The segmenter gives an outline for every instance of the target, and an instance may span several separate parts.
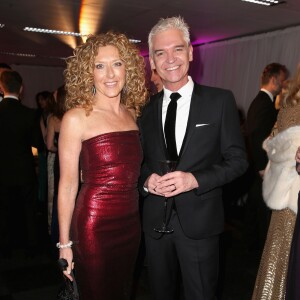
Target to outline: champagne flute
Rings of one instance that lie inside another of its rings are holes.
[[[154,231],[161,233],[171,233],[174,231],[167,223],[167,209],[168,199],[166,196],[164,199],[164,214],[162,226],[159,228],[154,228]],[[177,161],[169,160],[162,160],[160,161],[159,162],[160,168],[162,175],[172,172],[176,169],[177,163]]]

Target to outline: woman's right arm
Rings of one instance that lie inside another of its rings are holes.
[[[76,111],[71,110],[64,115],[61,126],[59,140],[60,176],[58,195],[58,203],[59,237],[60,245],[67,245],[70,241],[70,228],[76,197],[78,191],[79,171],[79,157],[81,149],[83,127],[82,119],[78,113],[78,110]],[[60,258],[63,258],[67,260],[69,265],[67,269],[64,273],[67,277],[71,279],[70,274],[69,276],[72,267],[73,257],[72,248],[64,248],[59,250],[60,252]]]

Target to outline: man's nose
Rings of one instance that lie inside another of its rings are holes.
[[[174,63],[176,59],[175,55],[174,55],[173,51],[171,51],[167,53],[167,62],[170,63]]]

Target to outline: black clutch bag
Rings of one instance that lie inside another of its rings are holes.
[[[72,270],[70,275],[73,277],[73,281],[70,281],[67,277],[63,276],[64,280],[63,286],[59,289],[56,300],[79,300],[79,295],[77,285],[73,271]],[[64,259],[59,259],[58,262],[59,265],[61,270],[65,270],[67,268],[68,264],[66,260]]]

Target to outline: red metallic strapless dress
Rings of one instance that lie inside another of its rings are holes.
[[[82,147],[80,161],[83,177],[83,182],[75,207],[71,227],[71,236],[74,243],[73,248],[76,276],[80,292],[81,300],[121,300],[129,298],[132,276],[140,239],[140,225],[138,209],[138,194],[137,185],[142,157],[142,152],[139,139],[139,131],[113,132],[99,135],[84,141]]]

